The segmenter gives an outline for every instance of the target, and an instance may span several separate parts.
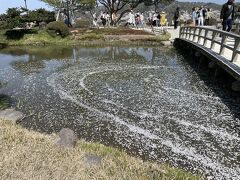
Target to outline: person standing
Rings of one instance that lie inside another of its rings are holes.
[[[129,17],[128,21],[128,25],[133,26],[135,26],[135,17],[132,11],[130,11],[128,15]]]
[[[222,20],[223,30],[223,31],[227,31],[230,32],[232,28],[233,18],[234,20],[234,14],[235,10],[234,3],[235,0],[228,0],[228,2],[223,5],[221,11],[220,19]]]
[[[113,25],[116,26],[117,18],[117,14],[115,10],[112,14],[112,17]]]
[[[204,24],[204,11],[203,6],[201,6],[198,13],[198,26],[203,26]]]
[[[211,13],[211,9],[209,8],[207,9],[206,10],[205,23],[206,26],[209,26],[210,24]]]
[[[196,26],[197,22],[197,14],[196,9],[194,6],[192,9],[192,16],[193,26]]]
[[[180,9],[181,8],[177,7],[175,12],[174,15],[174,29],[177,29],[179,21],[180,21]]]

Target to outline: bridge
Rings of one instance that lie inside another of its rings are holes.
[[[233,90],[240,91],[240,37],[239,35],[227,32],[212,28],[200,27],[181,27],[180,30],[179,37],[175,39],[174,43],[175,47],[180,48],[189,48],[189,52],[194,51],[196,56],[199,56],[203,58],[207,58],[210,60],[209,67],[217,66],[219,67],[234,77],[237,80],[232,85]]]

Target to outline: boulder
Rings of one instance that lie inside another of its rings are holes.
[[[63,128],[59,133],[59,138],[54,141],[54,144],[65,147],[70,148],[76,147],[75,146],[77,141],[77,137],[75,133],[71,129],[67,128]]]
[[[167,46],[168,47],[173,45],[173,42],[169,41],[162,41],[161,43],[165,46]]]
[[[89,166],[100,165],[102,160],[103,159],[99,156],[91,154],[92,155],[86,155],[84,161],[87,166]]]
[[[13,108],[8,108],[10,109],[6,109],[2,111],[0,111],[0,119],[12,121],[11,122],[14,124],[18,123],[16,122],[20,120],[24,117],[24,114],[22,112],[18,111],[17,111]]]
[[[46,29],[47,25],[48,24],[44,21],[43,21],[39,23],[39,29]]]

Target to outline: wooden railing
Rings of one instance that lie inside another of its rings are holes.
[[[181,27],[179,37],[182,39],[186,39],[199,45],[201,45],[208,49],[209,49],[215,52],[219,55],[229,60],[234,63],[239,63],[240,61],[240,37],[239,35],[223,31],[211,28],[201,27]]]

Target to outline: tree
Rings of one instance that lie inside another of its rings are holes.
[[[120,14],[115,22],[111,22],[116,24],[125,14],[136,8],[139,4],[143,3],[147,6],[155,5],[155,9],[156,11],[156,6],[160,3],[164,3],[174,1],[172,0],[99,0],[99,3],[103,5],[106,9],[110,15],[111,18],[112,16],[112,14],[115,13],[117,14],[119,12]]]
[[[55,13],[51,11],[47,11],[46,9],[42,8],[34,10],[28,12],[28,15],[26,15],[22,17],[25,22],[32,22],[36,21],[38,23],[43,21],[48,23],[54,21],[55,21]]]
[[[25,5],[25,9],[29,9],[27,7],[27,0],[24,0]]]
[[[94,8],[96,5],[96,0],[39,0],[46,3],[48,4],[48,5],[53,7],[57,9],[62,8],[67,8],[66,6],[67,4],[71,7],[68,8],[72,8],[74,12],[75,11],[80,9],[84,10],[88,10]]]
[[[161,3],[168,3],[173,1],[175,0],[65,0],[65,2],[70,2],[70,3],[73,7],[73,11],[76,11],[80,9],[90,10],[97,6],[97,2],[104,6],[106,10],[110,15],[111,19],[111,24],[115,24],[118,23],[121,18],[127,13],[136,8],[139,4],[143,3],[147,6],[155,5],[155,10],[159,9],[158,8],[158,5]],[[56,8],[61,8],[62,4],[62,1],[60,0],[40,0]],[[112,16],[113,13],[118,14],[119,14],[116,21],[114,22],[113,23]]]
[[[58,14],[56,19],[58,20],[60,12],[63,12],[66,16],[67,14],[68,20],[68,24],[70,19],[74,19],[74,14],[75,12],[80,10],[89,11],[93,9],[96,6],[97,0],[39,0],[43,2],[44,2],[53,7],[57,9],[58,9]]]

